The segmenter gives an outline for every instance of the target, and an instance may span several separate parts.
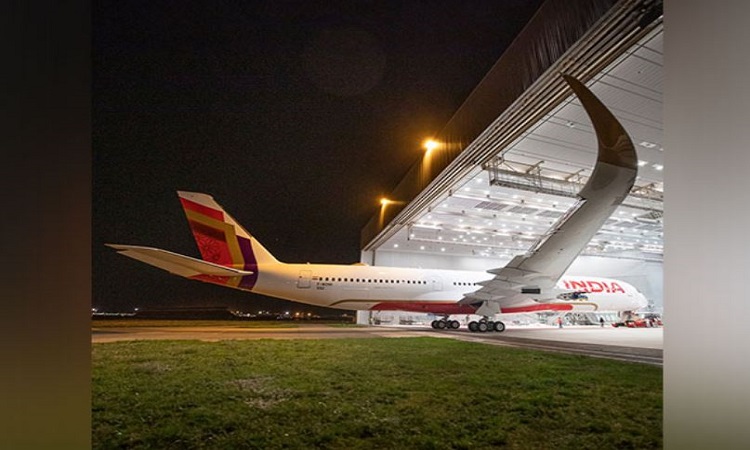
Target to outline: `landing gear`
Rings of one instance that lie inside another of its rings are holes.
[[[468,329],[472,332],[502,332],[506,329],[504,323],[500,321],[497,322],[488,320],[488,316],[478,321],[472,321],[468,323]],[[460,323],[456,320],[449,320],[446,316],[445,318],[432,321],[430,326],[434,329],[439,330],[456,330],[460,328]]]
[[[432,321],[431,325],[433,329],[457,329],[460,327],[460,323],[456,320],[439,319],[441,320],[436,320]]]
[[[489,321],[486,318],[479,321],[473,321],[468,324],[468,327],[471,332],[502,332],[505,330],[505,326],[503,322],[499,321],[495,322]]]

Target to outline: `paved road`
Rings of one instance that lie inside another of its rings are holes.
[[[561,329],[548,327],[540,328],[508,328],[504,333],[472,333],[467,330],[449,331],[438,331],[425,327],[342,327],[303,324],[296,328],[241,328],[233,326],[169,327],[156,326],[134,327],[102,327],[92,329],[92,343],[102,343],[127,340],[150,340],[167,339],[208,341],[258,339],[316,339],[431,336],[495,345],[509,346],[559,352],[658,365],[663,365],[663,336],[661,328],[642,329],[583,327],[568,327]]]

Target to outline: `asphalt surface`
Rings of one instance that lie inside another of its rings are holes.
[[[663,328],[643,328],[637,329],[605,327],[566,327],[562,329],[550,327],[536,328],[508,328],[502,333],[473,333],[464,329],[453,331],[439,331],[420,326],[379,326],[343,327],[301,324],[296,328],[241,328],[234,326],[210,326],[180,327],[154,326],[132,327],[96,327],[92,329],[92,343],[103,343],[128,340],[201,340],[205,341],[267,339],[320,339],[388,337],[392,338],[425,336],[447,338],[487,344],[542,350],[656,365],[663,365]]]

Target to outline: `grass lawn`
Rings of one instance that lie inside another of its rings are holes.
[[[300,324],[290,321],[243,321],[239,320],[235,321],[229,320],[171,320],[149,319],[105,319],[103,320],[92,320],[92,328],[117,328],[140,327],[207,327],[214,326],[244,328],[298,328]]]
[[[315,340],[262,340],[209,342],[183,341],[142,341],[93,344],[92,421],[94,448],[140,448],[163,449],[206,448],[318,448],[341,449],[372,448],[504,448],[555,449],[662,448],[662,368],[644,365],[425,337]]]

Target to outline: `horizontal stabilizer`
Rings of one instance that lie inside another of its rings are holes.
[[[121,254],[167,271],[177,275],[190,278],[199,275],[222,276],[234,277],[239,276],[252,275],[253,272],[223,266],[209,262],[160,249],[148,247],[111,244],[104,244],[115,249]]]

